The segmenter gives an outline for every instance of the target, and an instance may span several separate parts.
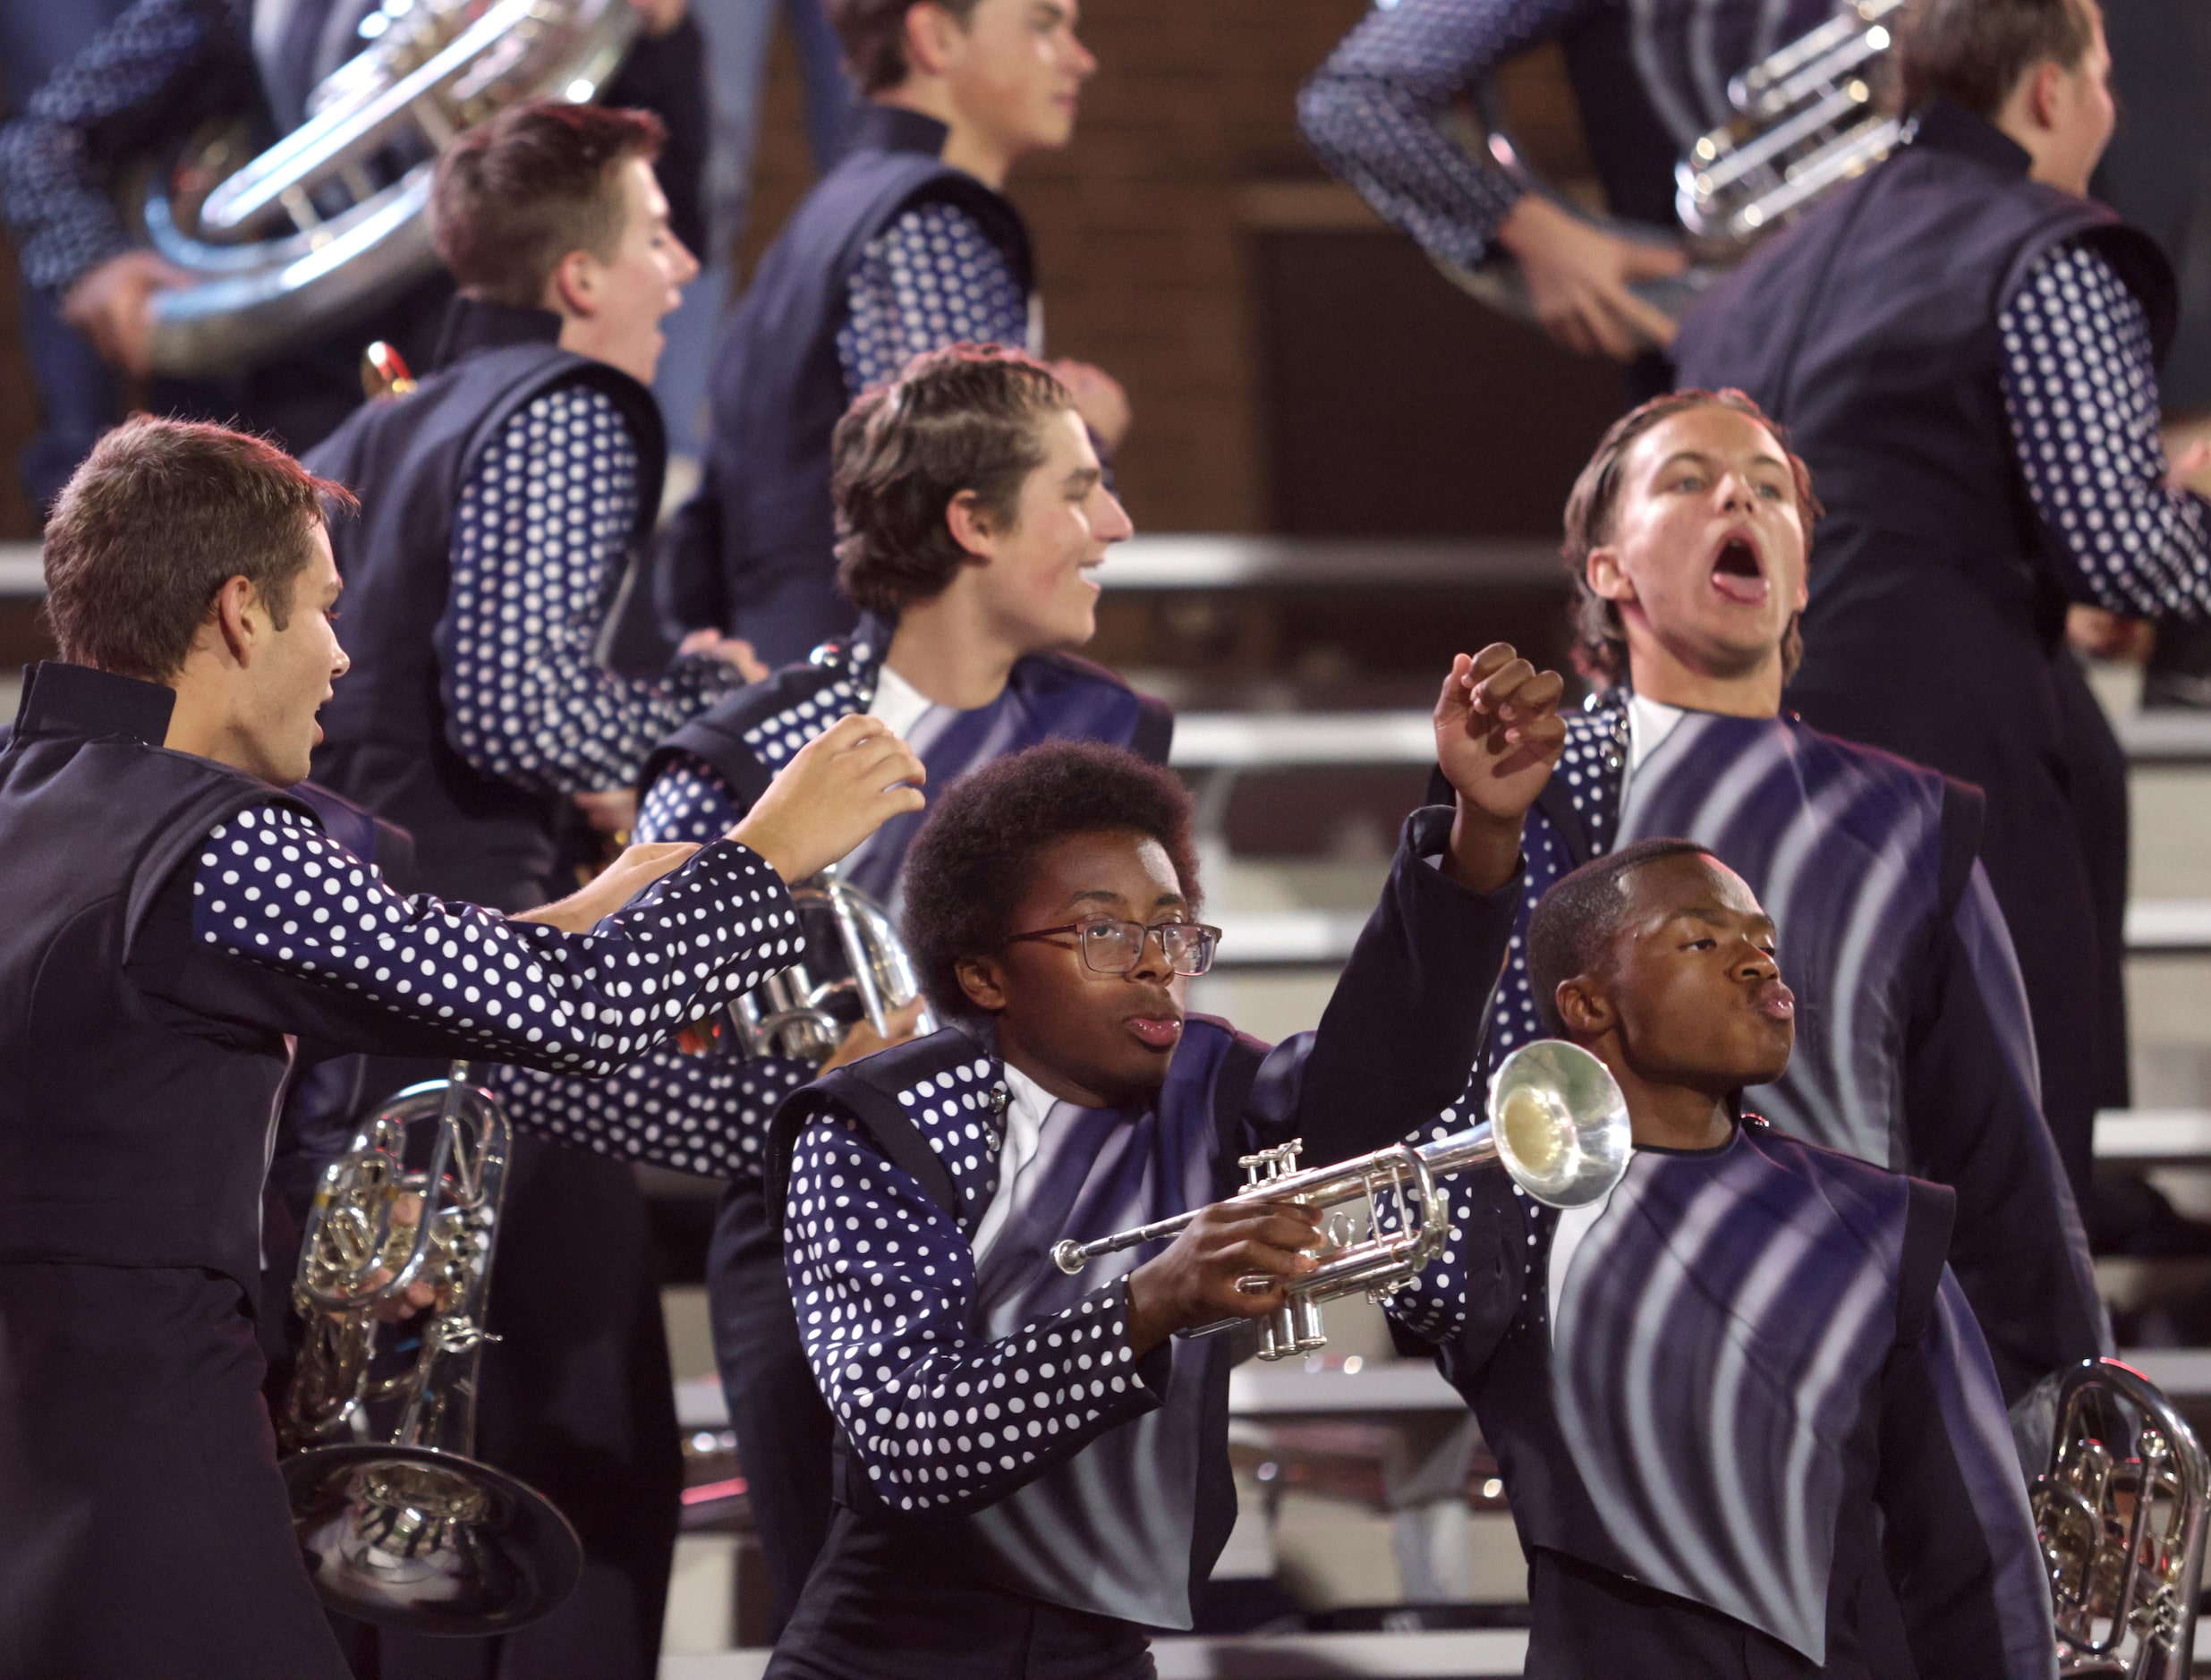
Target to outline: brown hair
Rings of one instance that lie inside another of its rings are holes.
[[[1617,605],[1595,594],[1586,581],[1589,553],[1610,539],[1628,453],[1642,436],[1675,414],[1703,407],[1725,408],[1748,416],[1767,429],[1790,461],[1800,520],[1808,548],[1812,530],[1823,511],[1814,493],[1808,469],[1790,447],[1786,430],[1740,390],[1682,389],[1647,401],[1611,424],[1576,480],[1566,505],[1561,554],[1571,581],[1576,666],[1587,677],[1608,683],[1624,681],[1628,666],[1626,641]],[[1792,616],[1782,649],[1784,675],[1792,675],[1802,658],[1801,635]]]
[[[1994,117],[2027,71],[2040,62],[2052,61],[2069,71],[2078,67],[2093,43],[2097,15],[2090,0],[1912,0],[1904,9],[1897,32],[1896,66],[1902,110],[1918,112],[1941,95],[1984,117]]]
[[[1074,407],[1072,394],[1050,369],[1021,352],[997,345],[959,344],[914,356],[894,383],[865,391],[840,420],[832,437],[832,495],[837,516],[838,578],[846,598],[863,610],[894,617],[906,605],[940,594],[971,557],[950,533],[945,513],[958,495],[973,491],[980,512],[1004,529],[1016,522],[1022,482],[1048,458],[1039,423],[1051,412]]]
[[[650,113],[537,99],[518,104],[454,140],[438,161],[432,193],[431,217],[436,250],[463,292],[485,301],[522,309],[539,306],[548,281],[564,257],[578,250],[610,259],[624,230],[624,201],[616,171],[631,157],[656,161],[666,139],[662,123]]]
[[[863,98],[899,86],[909,73],[904,47],[906,13],[922,0],[828,0],[827,13],[842,43],[846,62]],[[965,27],[980,0],[930,0]]]
[[[72,475],[55,500],[43,535],[47,615],[65,660],[150,681],[166,680],[179,669],[217,592],[233,577],[245,577],[279,631],[288,624],[298,576],[313,553],[310,530],[325,521],[327,509],[356,506],[350,491],[309,472],[289,455],[259,437],[218,426],[140,417],[107,432]]]

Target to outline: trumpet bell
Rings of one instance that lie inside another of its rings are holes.
[[[1566,1209],[1586,1205],[1607,1195],[1626,1170],[1632,1147],[1629,1120],[1623,1094],[1605,1065],[1591,1053],[1562,1039],[1541,1039],[1524,1046],[1505,1057],[1492,1080],[1488,1099],[1491,1134],[1501,1164],[1530,1196],[1551,1206]]]
[[[547,1615],[572,1592],[582,1570],[582,1548],[574,1530],[553,1505],[529,1485],[476,1460],[427,1448],[360,1442],[297,1453],[281,1462],[300,1544],[319,1593],[329,1609],[370,1622],[437,1635],[481,1635],[514,1631]]]

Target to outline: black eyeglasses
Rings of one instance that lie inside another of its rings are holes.
[[[1191,978],[1209,971],[1221,934],[1218,928],[1195,922],[1167,921],[1147,925],[1130,920],[1100,918],[1012,935],[1007,943],[1049,939],[1063,934],[1075,934],[1083,963],[1093,973],[1125,978],[1140,965],[1147,939],[1155,935],[1173,973]]]

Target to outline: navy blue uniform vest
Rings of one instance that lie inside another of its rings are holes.
[[[49,662],[34,669],[0,775],[0,1261],[61,1260],[122,1267],[200,1268],[226,1275],[251,1296],[260,1268],[255,1237],[272,1107],[289,1064],[284,1039],[258,1028],[187,1030],[156,1016],[125,969],[160,889],[215,827],[246,808],[275,802],[313,812],[242,772],[162,747],[174,697],[168,689],[74,666]]]
[[[850,402],[835,341],[846,318],[849,283],[868,245],[907,208],[922,202],[950,202],[968,213],[1002,250],[1024,292],[1033,281],[1027,230],[1011,203],[977,179],[940,161],[945,125],[910,111],[875,105],[862,111],[850,151],[805,199],[765,256],[723,339],[712,377],[712,428],[705,484],[673,522],[659,579],[662,625],[673,635],[710,625],[748,638],[770,667],[802,659],[818,642],[851,629],[857,614],[836,590],[829,466],[830,434]]]
[[[363,505],[359,519],[334,522],[330,537],[346,588],[338,632],[353,666],[320,714],[326,738],[315,759],[315,779],[408,829],[415,838],[421,889],[510,911],[540,902],[556,859],[559,799],[483,776],[451,744],[440,685],[439,631],[448,603],[453,522],[463,488],[483,453],[507,421],[540,396],[566,386],[589,386],[607,393],[625,417],[641,461],[634,541],[647,537],[657,512],[666,458],[662,422],[650,393],[624,371],[557,346],[558,318],[544,311],[511,310],[461,300],[449,320],[438,369],[409,396],[370,404],[307,458],[310,469],[353,488]]]

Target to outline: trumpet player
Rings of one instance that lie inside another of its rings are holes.
[[[2048,1582],[1993,1369],[1969,1303],[1946,1267],[1953,1192],[1786,1136],[1743,1107],[1745,1092],[1781,1078],[1803,1012],[1780,974],[1775,926],[1744,881],[1697,844],[1655,837],[1585,865],[1552,887],[1526,930],[1527,961],[1545,1028],[1599,1056],[1624,1094],[1635,1143],[1625,1176],[1602,1200],[1562,1213],[1493,1172],[1449,1180],[1455,1250],[1387,1303],[1394,1322],[1434,1349],[1497,1455],[1526,1559],[1533,1622],[1526,1673],[1538,1680],[1748,1680],[1755,1676],[2046,1680],[2057,1671]]]
[[[451,899],[400,897],[322,832],[310,808],[282,791],[306,776],[319,708],[348,666],[331,624],[341,590],[324,512],[344,494],[258,438],[211,427],[146,419],[110,432],[70,482],[45,533],[48,610],[64,657],[34,668],[0,772],[0,1664],[9,1674],[128,1680],[342,1680],[347,1672],[301,1560],[262,1401],[251,1316],[259,1283],[258,1208],[274,1110],[299,1041],[389,1054],[509,1057],[579,1073],[608,1070],[791,958],[799,935],[784,882],[818,870],[887,817],[919,802],[920,764],[878,725],[853,719],[800,752],[732,834],[706,847],[657,847],[626,857],[590,904],[548,906],[531,921]]]
[[[2108,1345],[2079,1216],[2038,1099],[2034,1032],[2008,929],[1977,856],[1986,830],[1979,793],[1920,767],[1816,731],[1781,708],[1784,684],[1799,659],[1798,619],[1819,563],[1808,540],[1819,511],[1811,476],[1778,427],[1739,394],[1681,391],[1643,405],[1610,428],[1579,476],[1565,511],[1563,554],[1572,583],[1577,661],[1606,688],[1567,725],[1564,766],[1530,817],[1525,923],[1549,887],[1574,868],[1643,837],[1674,835],[1713,847],[1789,928],[1799,1010],[1795,1056],[1751,1100],[1793,1136],[1950,1185],[1958,1194],[1950,1260],[1989,1340],[2008,1401]],[[1523,948],[1517,949],[1491,1009],[1491,1062],[1543,1032],[1542,1001]]]
[[[1175,1332],[1271,1311],[1310,1262],[1318,1215],[1289,1202],[1229,1201],[1239,1155],[1300,1137],[1321,1165],[1389,1142],[1393,1124],[1450,1102],[1475,1052],[1478,1007],[1499,971],[1518,884],[1520,819],[1556,756],[1560,682],[1497,645],[1458,660],[1435,716],[1454,804],[1414,814],[1385,888],[1317,1030],[1271,1049],[1184,1006],[1187,980],[1209,968],[1219,934],[1203,922],[1186,792],[1169,773],[1101,744],[1049,742],[980,768],[939,798],[908,857],[905,929],[931,999],[954,1025],[833,1072],[779,1111],[770,1171],[801,1337],[842,1438],[836,1518],[768,1670],[777,1677],[1135,1676],[1152,1673],[1144,1630],[1183,1628],[1235,1516],[1225,1423],[1226,1343]],[[1127,1251],[1078,1280],[1054,1266],[1052,1246],[1204,1208],[1163,1252]]]
[[[725,831],[791,753],[839,717],[863,711],[913,746],[939,792],[974,768],[1049,738],[1097,740],[1164,764],[1173,721],[1164,707],[1072,653],[1095,632],[1096,570],[1134,528],[1109,486],[1071,390],[1048,367],[999,346],[958,345],[923,354],[855,403],[835,433],[834,469],[842,589],[863,611],[859,627],[761,683],[726,696],[666,741],[647,763],[636,832],[641,842],[693,841]],[[496,1076],[510,1110],[545,1131],[604,1151],[730,1179],[708,1260],[716,1345],[756,1527],[783,1616],[794,1604],[829,1527],[834,1426],[821,1401],[793,1324],[779,1234],[769,1219],[761,1179],[768,1119],[778,1101],[821,1071],[812,1064],[767,1056],[739,1061],[661,1049],[606,1082],[574,1080],[515,1067]],[[889,903],[918,818],[887,825],[840,867],[844,879]],[[835,1060],[881,1047],[862,1022]]]

